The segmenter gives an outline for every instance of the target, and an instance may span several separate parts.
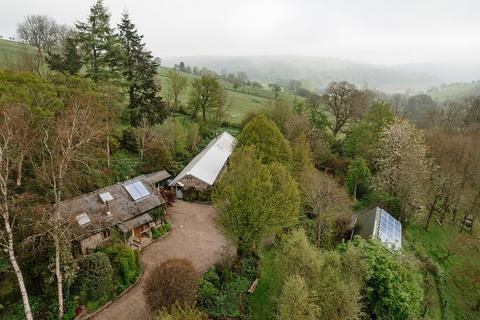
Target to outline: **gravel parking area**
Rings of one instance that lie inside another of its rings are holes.
[[[234,249],[228,244],[226,240],[216,227],[216,213],[212,205],[186,202],[182,201],[176,201],[173,207],[168,209],[167,217],[173,224],[172,232],[164,238],[153,243],[141,251],[141,261],[145,271],[139,282],[126,293],[90,319],[107,320],[133,320],[151,319],[151,314],[143,293],[143,284],[147,276],[155,266],[170,258],[185,258],[191,260],[199,274],[205,272],[213,264],[220,261],[223,256],[234,253]]]

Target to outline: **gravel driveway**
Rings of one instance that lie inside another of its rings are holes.
[[[151,313],[145,299],[142,288],[147,275],[157,265],[169,258],[187,258],[191,261],[199,273],[203,273],[213,264],[221,260],[222,256],[235,252],[216,227],[216,213],[212,205],[180,201],[176,201],[173,207],[168,209],[168,218],[173,224],[172,232],[167,236],[150,245],[141,251],[141,261],[144,268],[144,274],[136,286],[90,319],[107,320],[142,320],[151,318]]]

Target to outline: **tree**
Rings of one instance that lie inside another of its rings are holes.
[[[164,308],[169,308],[177,302],[183,305],[193,306],[196,298],[196,272],[191,262],[185,259],[176,258],[167,260],[155,268],[149,275],[144,288],[144,292],[148,303],[153,312]]]
[[[114,31],[110,26],[110,14],[104,5],[102,0],[97,0],[90,10],[90,14],[86,22],[80,22],[76,24],[77,34],[77,40],[83,52],[84,62],[86,69],[87,76],[96,82],[119,79],[118,64],[120,54],[118,46],[118,40],[114,33]]]
[[[220,84],[214,76],[205,75],[192,81],[189,100],[189,107],[193,118],[197,117],[198,112],[201,112],[203,121],[205,124],[207,121],[207,115],[210,111],[220,109],[218,108],[223,108],[226,103],[225,95]]]
[[[166,308],[158,313],[154,320],[208,320],[208,315],[201,311],[200,311],[193,307],[189,306],[183,306],[177,302],[172,306],[170,311]]]
[[[391,124],[394,119],[394,115],[390,110],[390,106],[383,102],[377,102],[372,105],[364,116],[356,126],[347,135],[343,149],[347,155],[353,158],[358,157],[365,159],[368,163],[372,163],[376,153],[376,148],[382,129]]]
[[[55,20],[45,15],[30,15],[25,17],[23,22],[17,25],[17,33],[19,38],[37,49],[37,55],[40,56],[44,54],[52,53],[62,42],[66,36],[68,29],[66,26],[57,24]]]
[[[2,226],[5,233],[0,235],[2,242],[2,246],[7,253],[16,277],[23,304],[25,317],[28,320],[33,319],[29,298],[25,284],[24,277],[19,265],[15,252],[14,241],[13,218],[11,215],[12,197],[12,193],[10,185],[10,174],[13,169],[12,164],[14,163],[13,159],[16,153],[16,145],[12,120],[9,109],[2,108],[0,116],[0,189],[1,205],[0,209],[3,220]]]
[[[347,168],[346,184],[351,195],[356,199],[358,195],[362,196],[368,191],[371,174],[370,170],[364,159],[358,158],[353,161]]]
[[[352,120],[357,119],[366,109],[365,97],[354,85],[344,81],[340,82],[333,82],[329,84],[321,98],[327,109],[334,117],[333,123],[328,121],[327,125],[337,140],[339,133],[345,133]]]
[[[173,106],[174,110],[178,110],[182,111],[182,107],[179,108],[179,98],[182,93],[186,88],[188,84],[188,81],[186,77],[182,75],[178,72],[174,70],[170,70],[167,75],[168,79],[169,90],[169,94],[173,95]]]
[[[139,35],[135,26],[131,21],[127,13],[123,13],[121,24],[118,25],[119,31],[119,40],[124,50],[125,57],[122,64],[122,72],[126,81],[129,98],[129,105],[131,121],[132,126],[138,126],[144,118],[148,119],[149,124],[153,125],[162,121],[166,117],[165,106],[161,98],[157,96],[158,88],[155,83],[155,77],[157,73],[158,66],[151,52],[145,49],[145,44],[142,43],[143,35]]]
[[[351,202],[345,190],[338,185],[334,178],[329,175],[314,168],[310,168],[304,172],[300,178],[300,185],[302,196],[302,203],[306,213],[313,217],[315,221],[313,239],[317,247],[329,247],[332,245],[334,238],[339,231],[336,227],[342,225],[343,221],[348,220],[351,212]]]
[[[279,97],[281,91],[281,87],[278,84],[274,83],[270,83],[268,86],[270,87],[274,94],[274,100],[277,101]]]
[[[58,211],[58,205],[62,200],[67,187],[68,175],[72,167],[79,164],[84,165],[89,161],[84,159],[88,154],[88,150],[96,145],[102,132],[98,120],[94,114],[95,98],[78,92],[68,97],[63,110],[55,117],[51,119],[48,127],[44,128],[43,140],[42,161],[37,173],[40,181],[47,189],[52,196],[51,202],[53,214],[51,221],[50,233],[55,247],[55,272],[57,280],[58,310],[58,319],[63,317],[63,281],[60,258],[61,242],[68,241],[68,227]]]
[[[62,72],[66,72],[72,75],[77,74],[80,70],[83,64],[82,62],[82,58],[77,49],[75,41],[74,36],[68,36],[65,41],[64,47],[61,53],[49,53],[46,60],[51,70]]]
[[[360,247],[366,258],[368,267],[367,280],[364,292],[365,301],[368,305],[368,309],[372,317],[376,318],[397,319],[410,319],[415,318],[420,314],[423,299],[422,276],[417,265],[406,256],[401,256],[393,254],[378,242],[366,242],[357,238],[353,244]]]
[[[108,257],[106,253],[100,252],[95,252],[95,253],[82,257],[80,261],[80,273],[78,279],[77,287],[79,292],[79,296],[82,303],[94,302],[101,305],[108,301],[112,296],[114,288],[113,283],[113,270]]]
[[[291,167],[292,157],[292,151],[288,141],[284,137],[275,123],[263,115],[257,115],[250,121],[246,125],[238,137],[238,146],[245,146],[254,145],[258,150],[258,154],[263,162],[267,164],[276,161],[281,163],[288,167]]]
[[[268,235],[296,222],[299,212],[300,196],[294,180],[290,175],[285,167],[277,163],[266,165],[256,158],[254,146],[253,147],[237,148],[230,161],[229,169],[216,188],[213,195],[214,202],[220,214],[219,221],[225,232],[235,243],[240,254],[250,253],[256,249],[261,240]]]
[[[298,319],[307,320],[313,320],[318,319],[319,312],[319,308],[314,302],[314,292],[308,288],[306,280],[299,276],[290,276],[285,282],[282,287],[282,292],[278,301],[279,309],[279,319],[282,320]]]
[[[309,296],[317,307],[316,319],[331,319],[335,320],[346,319],[360,319],[361,313],[361,289],[364,282],[364,277],[363,273],[367,271],[365,267],[361,267],[361,261],[358,265],[356,260],[348,260],[351,256],[332,251],[327,253],[319,251],[309,243],[304,230],[296,230],[283,238],[278,249],[275,265],[284,284],[293,277],[301,277],[309,289],[302,296],[303,308]],[[288,304],[284,307],[284,311],[292,311]],[[355,262],[349,265],[350,261]]]
[[[406,120],[396,119],[391,125],[383,130],[380,135],[378,151],[377,157],[375,161],[376,171],[377,172],[373,180],[374,189],[379,192],[383,192],[397,198],[399,202],[401,211],[400,219],[408,221],[415,212],[424,208],[425,204],[425,188],[428,177],[429,165],[429,160],[427,157],[427,148],[423,134]]]

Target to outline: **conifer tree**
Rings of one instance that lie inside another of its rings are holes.
[[[64,50],[63,54],[59,53],[50,53],[46,59],[49,66],[52,70],[66,73],[67,72],[72,75],[77,74],[80,70],[82,66],[82,58],[79,54],[76,45],[75,41],[72,37],[68,37],[65,42]]]
[[[122,72],[127,84],[129,99],[130,118],[132,126],[138,126],[142,118],[146,117],[150,124],[160,123],[165,117],[165,106],[161,98],[157,96],[158,88],[155,83],[154,79],[157,73],[158,65],[155,61],[151,52],[145,49],[145,44],[142,42],[143,36],[139,34],[135,26],[130,19],[128,13],[124,13],[120,24],[118,25],[120,42],[123,47],[125,56],[123,60],[122,68]]]
[[[86,22],[81,22],[76,24],[76,28],[78,32],[78,43],[83,50],[84,58],[84,63],[87,68],[87,76],[96,82],[110,80],[119,80],[118,63],[121,56],[121,51],[118,45],[118,39],[110,25],[110,14],[104,5],[102,0],[98,0],[90,10],[90,14]]]

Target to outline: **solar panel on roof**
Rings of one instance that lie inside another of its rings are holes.
[[[142,182],[138,181],[137,181],[130,184],[124,186],[124,187],[130,195],[134,201],[144,198],[150,195],[150,193],[143,184]]]
[[[380,220],[380,224],[378,232],[378,237],[381,242],[396,249],[401,249],[401,225],[399,221],[392,217],[392,216],[382,209],[381,208]]]
[[[143,184],[142,182],[138,181],[132,184],[134,185],[134,186],[139,193],[140,193],[142,197],[146,197],[146,196],[150,195],[150,193]]]

